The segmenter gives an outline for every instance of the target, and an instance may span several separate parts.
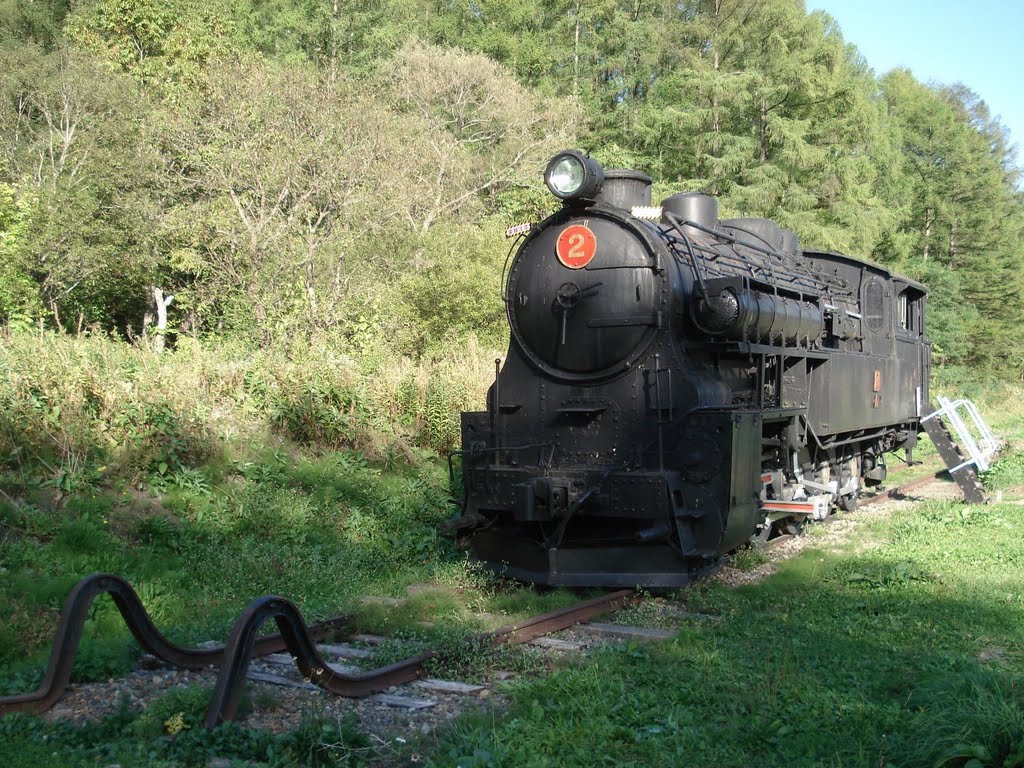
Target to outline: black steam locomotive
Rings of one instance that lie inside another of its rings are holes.
[[[925,286],[874,265],[834,252],[800,249],[797,236],[766,219],[719,219],[716,199],[697,193],[677,193],[651,208],[651,179],[638,171],[606,170],[577,150],[555,155],[544,174],[547,187],[564,202],[561,210],[530,230],[512,262],[504,292],[512,338],[507,357],[488,393],[487,411],[462,413],[463,509],[456,522],[478,559],[514,578],[551,585],[678,586],[711,567],[720,556],[758,536],[855,506],[859,489],[886,478],[885,454],[901,448],[910,455],[929,396],[930,344],[924,334]]]

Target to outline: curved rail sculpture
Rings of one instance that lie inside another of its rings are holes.
[[[212,729],[222,722],[234,719],[240,702],[249,663],[253,655],[259,629],[269,618],[274,618],[286,648],[303,678],[333,694],[349,697],[366,696],[422,676],[424,662],[437,654],[432,652],[365,673],[349,674],[334,671],[320,655],[296,606],[284,598],[271,595],[253,600],[236,622],[225,646],[225,652],[212,698],[207,711],[206,726]]]
[[[109,594],[134,637],[147,652],[171,664],[188,669],[203,669],[212,665],[219,666],[225,653],[225,646],[206,648],[186,648],[171,642],[159,632],[149,617],[138,596],[127,581],[113,574],[99,573],[84,578],[72,589],[63,606],[54,644],[43,680],[37,690],[31,693],[0,698],[0,715],[16,712],[38,714],[51,708],[61,697],[67,689],[90,606],[98,595]],[[261,638],[253,644],[252,654],[263,655],[284,650],[286,646],[280,635]],[[320,637],[347,624],[349,619],[345,616],[314,625],[312,631]]]

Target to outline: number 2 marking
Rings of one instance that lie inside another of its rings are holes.
[[[556,255],[563,266],[572,269],[581,269],[588,265],[594,258],[597,248],[597,240],[593,231],[588,226],[581,224],[574,224],[565,228],[558,236],[556,244]]]
[[[585,237],[579,233],[574,233],[569,236],[568,240],[570,247],[567,253],[568,260],[573,260],[585,258],[585,253],[583,248],[585,241]]]

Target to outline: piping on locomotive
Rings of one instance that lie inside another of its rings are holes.
[[[827,517],[836,507],[852,509],[862,486],[880,484],[886,477],[885,454],[903,448],[909,461],[929,396],[930,344],[924,333],[925,285],[840,253],[802,249],[795,234],[766,219],[719,219],[716,198],[686,191],[651,207],[651,178],[633,170],[604,170],[595,160],[573,149],[556,154],[545,170],[546,187],[563,202],[562,209],[528,232],[511,265],[503,293],[512,335],[508,352],[487,395],[487,411],[462,413],[462,511],[453,522],[480,561],[510,577],[550,585],[671,587],[685,584],[737,546],[794,522]]]

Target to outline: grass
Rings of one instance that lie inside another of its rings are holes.
[[[273,591],[292,598],[310,618],[341,612],[363,591],[394,592],[410,582],[474,579],[462,557],[437,534],[438,524],[450,515],[446,474],[436,450],[452,443],[460,409],[474,406],[466,393],[479,359],[492,356],[471,344],[447,361],[357,360],[334,353],[330,344],[256,352],[201,346],[184,339],[173,355],[158,356],[103,337],[71,338],[45,333],[0,334],[0,597],[8,615],[0,630],[0,692],[18,689],[44,654],[64,596],[77,580],[97,570],[117,573],[132,581],[159,626],[172,628],[180,641],[220,636],[252,597]],[[133,652],[114,609],[104,598],[91,613],[78,680],[122,670]]]
[[[0,695],[30,692],[40,681],[61,604],[70,587],[83,575],[104,569],[125,576],[135,587],[158,627],[179,643],[225,638],[234,619],[253,597],[271,592],[293,599],[308,621],[337,613],[354,612],[354,629],[386,633],[395,638],[379,649],[375,664],[393,661],[430,647],[446,651],[431,665],[430,674],[475,678],[494,665],[527,672],[541,672],[544,660],[522,648],[491,651],[466,638],[492,626],[573,602],[575,596],[559,590],[542,595],[488,577],[436,531],[447,516],[446,469],[434,461],[387,469],[357,451],[275,452],[213,469],[204,488],[169,486],[158,497],[133,487],[69,495],[59,508],[31,502],[0,501],[1,598],[12,614],[0,628]],[[12,766],[50,765],[57,750],[61,765],[202,766],[213,755],[261,765],[363,765],[373,754],[366,739],[349,724],[316,721],[286,739],[233,726],[211,735],[199,726],[210,692],[194,691],[172,701],[157,701],[141,712],[125,710],[106,722],[77,729],[20,717],[0,719],[0,743]],[[140,652],[110,600],[101,596],[90,611],[73,681],[103,680],[128,672]],[[400,608],[360,603],[362,594],[405,596],[409,584],[433,585],[412,593]]]
[[[309,617],[338,612],[363,591],[389,589],[396,579],[437,579],[457,570],[458,558],[436,534],[436,525],[448,515],[440,472],[424,467],[417,472],[384,476],[364,462],[342,469],[350,454],[328,454],[274,467],[276,478],[252,482],[233,472],[206,494],[176,490],[165,495],[156,509],[149,509],[150,499],[131,492],[70,498],[60,511],[7,503],[0,506],[0,518],[6,534],[0,546],[0,557],[5,577],[0,593],[21,619],[0,627],[0,663],[18,659],[44,639],[43,623],[51,625],[65,594],[79,578],[96,571],[114,572],[131,580],[159,626],[190,626],[193,636],[224,627],[254,596],[275,591],[297,602]],[[105,601],[95,611],[86,635],[109,634],[104,627],[117,618]]]
[[[416,633],[424,641],[454,641],[419,625],[430,620],[462,636],[492,627],[476,617],[482,611],[510,618],[548,610],[574,600],[567,592],[553,592],[542,596],[520,587],[501,587],[436,532],[449,513],[443,470],[434,463],[389,473],[351,453],[325,453],[316,457],[263,463],[260,479],[245,479],[249,466],[230,471],[208,492],[168,490],[155,510],[136,492],[70,498],[60,511],[0,502],[0,522],[5,534],[0,544],[1,596],[12,616],[0,629],[0,692],[13,693],[25,690],[24,670],[42,667],[63,598],[78,579],[97,571],[121,574],[133,584],[154,621],[175,640],[189,642],[225,636],[231,623],[253,597],[276,592],[294,601],[309,621],[337,613],[354,612],[356,630]],[[125,670],[136,649],[111,601],[100,597],[90,615],[75,680],[102,678]],[[359,604],[362,594],[404,595],[406,585],[424,582],[439,586],[413,595],[401,608]]]
[[[467,562],[436,530],[451,511],[438,447],[451,442],[466,392],[486,389],[463,379],[493,375],[483,362],[397,363],[387,371],[312,349],[244,356],[192,347],[160,360],[100,339],[69,340],[32,334],[5,338],[0,351],[0,517],[0,695],[30,691],[39,681],[63,597],[78,578],[101,569],[123,575],[134,584],[157,625],[179,643],[221,638],[250,599],[270,592],[296,601],[308,620],[351,610],[358,629],[392,635],[374,661],[385,663],[426,647],[444,649],[431,674],[475,680],[497,666],[527,673],[506,690],[512,708],[461,719],[437,740],[419,739],[414,748],[433,766],[657,765],[902,766],[1024,768],[1024,546],[1022,542],[1024,471],[1024,419],[998,430],[1016,445],[985,477],[990,488],[1004,490],[1005,502],[982,508],[934,501],[863,527],[841,550],[806,550],[763,583],[734,589],[706,583],[677,596],[693,611],[716,615],[716,621],[682,619],[650,601],[626,618],[646,626],[683,627],[676,641],[657,645],[620,644],[551,671],[546,661],[524,649],[487,650],[467,639],[478,632],[578,600],[566,591],[538,592],[498,582]],[[20,716],[0,719],[0,745],[8,765],[204,766],[214,756],[252,765],[362,765],[413,758],[376,751],[352,723],[314,720],[284,738],[231,725],[212,734],[199,727],[209,692],[197,689],[164,696],[141,713],[123,709],[105,722],[77,729]],[[101,597],[90,613],[74,680],[106,679],[128,670],[139,653],[110,601]],[[399,608],[359,602],[363,594],[406,597],[409,584],[424,584]],[[920,474],[922,467],[900,469],[893,463],[889,486]],[[752,549],[739,556],[745,567],[756,567],[765,555]],[[914,458],[935,461],[925,443]]]
[[[475,406],[464,396],[478,364],[457,359],[421,363],[350,360],[315,348],[245,353],[187,345],[161,358],[106,339],[27,333],[0,337],[0,600],[6,617],[0,628],[0,695],[28,692],[39,684],[64,596],[79,579],[98,570],[116,573],[131,581],[158,627],[180,644],[222,638],[249,601],[262,594],[279,593],[295,602],[308,620],[354,611],[357,626],[451,649],[438,663],[467,670],[480,664],[464,637],[482,627],[475,612],[505,612],[515,600],[525,615],[567,601],[564,595],[514,597],[525,589],[501,590],[438,533],[439,524],[450,515],[446,470],[436,450],[452,443],[460,410]],[[281,741],[233,727],[213,737],[183,720],[173,743],[194,743],[183,758],[161,730],[167,716],[150,712],[123,712],[111,722],[77,730],[19,717],[0,722],[0,745],[23,766],[52,764],[50,749],[60,751],[63,764],[205,764],[205,755],[221,754],[271,764],[346,764],[362,761],[367,748],[336,751],[322,745],[354,743],[332,723],[314,723],[304,733],[308,747],[283,762]],[[128,671],[140,652],[110,600],[101,596],[90,610],[72,681],[103,680]],[[445,605],[437,603],[445,592],[417,595],[404,610],[380,613],[357,602],[361,594],[396,595],[418,581],[453,587]],[[444,614],[448,629],[425,630],[418,622]],[[462,357],[494,357],[469,347]]]
[[[174,694],[154,703],[149,713],[137,718],[126,709],[97,725],[78,729],[63,725],[47,725],[36,719],[17,715],[0,719],[0,743],[5,746],[5,764],[15,768],[58,765],[62,768],[89,768],[106,765],[136,766],[150,768],[203,768],[214,758],[233,766],[262,766],[272,768],[306,765],[319,767],[365,766],[371,751],[369,741],[349,721],[335,722],[311,719],[294,732],[277,736],[227,723],[213,732],[198,726],[203,716],[196,720],[196,703],[209,692],[188,690]]]
[[[493,663],[534,673],[506,688],[512,709],[462,718],[436,743],[414,745],[432,766],[633,766],[690,764],[733,766],[928,766],[1018,768],[1024,766],[1024,577],[1024,507],[1010,501],[980,508],[949,502],[927,502],[867,524],[836,550],[812,549],[789,561],[763,583],[736,588],[706,583],[677,595],[693,611],[716,614],[716,621],[676,619],[683,626],[676,640],[656,645],[618,644],[598,651],[583,661],[549,671],[524,656],[496,661],[463,641],[467,633],[480,628],[477,610],[524,615],[574,599],[564,592],[542,597],[525,590],[508,590],[469,569],[457,580],[451,560],[435,574],[456,588],[419,589],[400,611],[370,605],[359,618],[362,625],[396,631],[399,639],[380,652],[382,661],[415,648],[448,644],[449,660],[437,673],[470,677]],[[0,737],[17,757],[15,765],[44,765],[58,747],[67,765],[202,765],[213,755],[264,765],[362,765],[385,759],[361,741],[350,724],[313,723],[303,731],[309,751],[322,744],[348,745],[315,758],[265,734],[232,727],[211,736],[191,726],[205,699],[201,691],[158,702],[142,713],[122,713],[106,723],[77,730],[24,718],[0,720]],[[366,583],[392,594],[427,575],[414,569]],[[648,607],[636,610],[635,622],[664,626],[665,613]],[[183,728],[172,738],[165,731],[180,712]],[[1011,486],[1021,483],[1010,468],[1002,470]],[[423,619],[435,619],[440,628],[420,628]],[[1016,466],[1012,455],[1001,462]]]

